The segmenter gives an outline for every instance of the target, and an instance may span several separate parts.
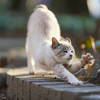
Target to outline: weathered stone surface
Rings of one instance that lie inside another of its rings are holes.
[[[47,86],[43,85],[42,84],[43,87],[48,88],[51,90],[61,91],[59,92],[62,94],[61,98],[63,98],[59,100],[68,100],[66,99],[71,100],[76,100],[77,97],[81,95],[93,93],[97,92],[95,93],[99,93],[99,91],[100,87],[95,85],[90,84],[90,87],[89,84],[85,84],[82,86],[74,86],[66,84],[67,85],[62,86],[64,85],[45,85]],[[51,98],[50,100],[52,100]]]
[[[17,78],[15,77],[13,77],[12,84],[12,98],[10,99],[15,100],[17,100],[17,91],[18,89],[17,84],[18,86],[17,82]],[[18,81],[19,81],[19,80],[18,79]]]
[[[93,89],[86,87],[88,88],[78,88],[70,89],[72,88],[63,89],[59,89],[63,91],[63,95],[62,98],[66,100],[66,99],[71,100],[75,100],[81,95],[91,94],[96,93],[100,93],[100,87],[99,89],[97,88],[91,88]]]
[[[62,92],[58,90],[54,89],[50,89],[49,91],[48,98],[50,100],[62,100]]]
[[[82,88],[87,87],[85,88],[90,87],[97,87],[97,85],[91,84],[86,83],[88,84],[83,84],[81,87],[69,84],[62,84],[64,85],[60,84],[59,84],[55,86],[55,84],[52,84],[48,86],[46,83],[46,85],[44,84],[40,85],[47,88],[49,87],[50,88]]]
[[[13,95],[12,94],[12,86],[13,82],[12,84],[13,76],[7,75],[7,85],[8,89],[7,90],[8,100],[12,100]]]
[[[84,82],[85,83],[81,86],[77,86],[66,83],[68,82],[63,80],[59,78],[53,78],[58,76],[54,75],[49,75],[45,72],[39,72],[35,75],[28,75],[26,68],[20,68],[22,69],[10,70],[8,73],[7,78],[8,92],[9,90],[8,96],[9,100],[93,100],[92,99],[95,100],[93,98],[91,99],[90,99],[91,96],[89,95],[94,94],[98,94],[98,98],[96,97],[96,100],[98,100],[100,92],[100,87],[96,85]],[[93,96],[94,97],[95,99],[95,96]]]
[[[100,100],[100,94],[89,94],[91,95],[87,95],[79,97],[77,100]]]
[[[31,83],[34,80],[24,79],[24,81],[23,80],[22,93],[23,93],[22,95],[23,95],[23,99],[22,100],[31,100],[31,94],[33,93],[31,92]],[[21,100],[21,99],[20,100]]]
[[[50,89],[39,86],[38,89],[38,100],[47,100],[51,98],[48,97],[49,91],[49,90]]]
[[[22,93],[23,85],[23,79],[18,78],[17,85],[17,99],[19,100],[23,100],[23,91]]]
[[[37,84],[31,83],[31,100],[38,100],[38,85]]]

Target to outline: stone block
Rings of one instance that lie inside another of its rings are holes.
[[[49,96],[48,98],[49,91],[49,90],[50,89],[39,86],[38,89],[38,100],[50,100]],[[55,98],[55,100],[56,100],[56,99]]]
[[[19,100],[23,100],[23,91],[22,93],[23,85],[23,79],[17,78],[17,99]]]
[[[48,99],[51,100],[62,100],[62,91],[57,90],[53,89],[51,89],[49,90]]]
[[[22,89],[23,87],[23,99],[21,100],[31,100],[31,81],[33,80],[24,79]]]
[[[100,94],[92,94],[88,95],[85,95],[78,98],[77,100],[100,100]]]
[[[42,72],[35,75],[28,75],[26,71],[23,70],[26,68],[23,68],[12,71],[14,70],[8,72],[7,78],[8,92],[8,99],[11,100],[100,100],[99,98],[100,90],[100,86],[99,86],[92,84],[84,82],[85,83],[81,86],[77,86],[66,83],[68,82],[60,79],[61,78],[54,79],[55,75],[49,75],[45,74],[43,75],[41,74]]]
[[[38,86],[40,85],[32,83],[31,82],[31,87],[30,85],[31,91],[31,100],[38,100]]]
[[[13,82],[12,84],[13,76],[7,75],[7,98],[10,100],[11,100],[12,97],[13,99],[12,89],[13,91],[12,87],[13,88],[12,86]]]
[[[11,100],[17,100],[17,88],[18,90],[17,85],[17,78],[14,76],[12,80],[12,91],[11,89],[12,93],[12,97]]]

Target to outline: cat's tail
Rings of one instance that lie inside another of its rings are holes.
[[[39,8],[48,9],[46,5],[42,4],[38,5],[37,5],[34,10],[34,11],[38,9]]]

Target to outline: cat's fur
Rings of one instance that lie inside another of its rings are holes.
[[[35,66],[38,67],[42,68],[42,69],[54,71],[52,72],[57,75],[63,79],[66,80],[68,80],[69,83],[76,85],[82,85],[83,83],[76,78],[72,73],[74,73],[80,70],[82,67],[83,66],[89,63],[93,57],[88,53],[86,55],[82,56],[81,60],[77,62],[72,64],[71,62],[74,56],[75,52],[73,47],[69,38],[65,38],[67,39],[65,40],[60,41],[60,28],[56,18],[54,14],[49,10],[48,9],[45,5],[38,5],[35,9],[31,16],[30,16],[28,24],[28,30],[26,44],[28,63],[28,67],[29,73],[35,73]]]

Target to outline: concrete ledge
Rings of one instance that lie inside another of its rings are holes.
[[[21,68],[19,69],[15,69],[8,71],[7,76],[8,95],[8,100],[95,100],[100,100],[100,87],[96,85],[84,82],[85,83],[81,86],[74,86],[69,84],[65,81],[64,81],[59,78],[54,78],[57,76],[55,75],[49,75],[44,71],[38,70],[36,75],[28,75],[27,68]],[[93,98],[91,99],[91,95]],[[95,96],[96,95],[98,96]]]

